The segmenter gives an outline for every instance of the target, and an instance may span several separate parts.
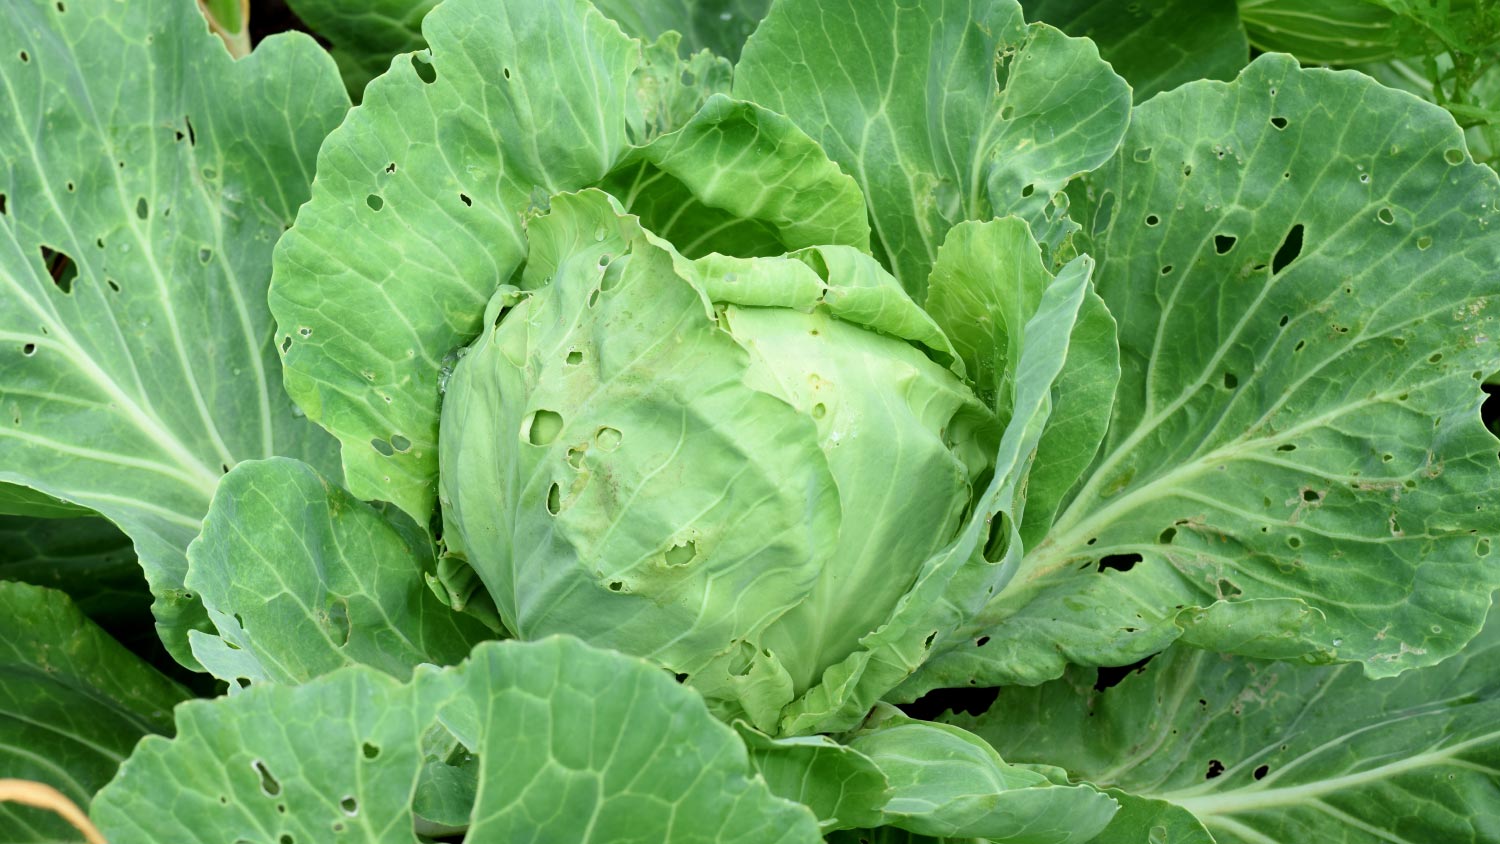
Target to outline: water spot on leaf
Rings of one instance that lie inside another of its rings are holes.
[[[544,446],[554,441],[563,427],[563,419],[558,413],[548,410],[542,409],[529,414],[523,421],[522,434],[525,439],[533,445]]]

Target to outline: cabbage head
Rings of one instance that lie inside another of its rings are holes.
[[[439,441],[444,538],[488,586],[505,626],[525,640],[560,633],[656,660],[696,687],[721,710],[773,730],[785,706],[815,687],[886,621],[916,581],[924,562],[951,542],[991,471],[1000,425],[963,379],[963,363],[937,325],[873,258],[847,246],[813,247],[778,257],[686,259],[600,191],[553,196],[549,212],[528,222],[529,259],[516,284],[504,285],[490,303],[483,332],[459,360],[446,386]]]

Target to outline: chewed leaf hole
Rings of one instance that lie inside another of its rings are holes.
[[[581,364],[583,362],[584,356],[583,352],[575,349],[568,352],[565,358],[565,362],[567,365],[574,366]]]
[[[409,450],[411,446],[411,441],[407,438],[398,434],[393,434],[390,439],[390,444],[395,451],[400,452],[405,452]]]
[[[554,483],[549,487],[547,495],[546,506],[548,513],[555,516],[560,512],[561,506],[561,488],[559,483]]]
[[[1148,147],[1145,148],[1137,149],[1134,153],[1133,157],[1136,162],[1142,163],[1146,163],[1150,161],[1152,153],[1152,148]]]
[[[379,195],[371,193],[367,196],[366,203],[370,209],[377,212],[383,209],[384,205],[384,201]]]
[[[1291,228],[1272,259],[1272,274],[1275,275],[1280,273],[1299,257],[1303,247],[1303,239],[1305,230],[1303,224],[1298,223]]]
[[[1010,544],[1011,520],[1007,513],[995,513],[989,520],[988,527],[988,534],[983,551],[984,559],[991,563],[998,563],[1003,559],[1009,548]]]
[[[612,427],[605,426],[598,429],[594,439],[595,443],[600,450],[606,452],[613,451],[619,447],[623,438],[622,432]]]
[[[25,343],[22,348],[23,355],[30,357],[35,354],[37,348],[35,343]]]
[[[1383,224],[1388,225],[1394,224],[1395,220],[1394,215],[1391,208],[1387,207],[1382,207],[1377,213],[1377,220]]]
[[[1159,216],[1155,214],[1150,214],[1145,217],[1144,223],[1149,227],[1157,226],[1160,222]]]
[[[1021,189],[1020,194],[1021,198],[1026,198],[1032,196],[1035,190],[1035,184],[1027,184]]]
[[[619,592],[623,591],[624,585],[622,581],[611,581],[608,585],[609,591]]]
[[[1174,526],[1169,526],[1162,531],[1158,537],[1159,544],[1171,544],[1175,538],[1178,529]]]
[[[340,800],[340,808],[348,815],[353,816],[357,814],[358,808],[357,800],[352,796],[346,796]]]
[[[139,197],[135,207],[135,213],[139,220],[146,220],[149,216],[149,205],[146,197]]]
[[[1239,382],[1237,377],[1234,373],[1226,371],[1223,375],[1223,384],[1226,389],[1232,390],[1237,388]]]
[[[1323,494],[1316,490],[1309,488],[1304,488],[1301,492],[1301,497],[1303,501],[1311,503],[1321,502]]]
[[[583,460],[587,450],[587,446],[573,446],[567,451],[566,460],[569,466],[576,470],[582,467]]]
[[[278,796],[282,790],[279,782],[271,773],[267,767],[262,761],[257,759],[252,762],[252,766],[259,778],[262,792],[270,797]]]
[[[381,750],[379,746],[369,742],[364,742],[362,746],[362,754],[365,759],[369,760],[373,760],[379,757]]]
[[[207,247],[204,247],[199,250],[198,256],[199,262],[206,265],[212,260],[213,254],[213,250]]]
[[[1430,236],[1423,235],[1419,237],[1416,242],[1416,245],[1419,250],[1424,251],[1431,247],[1433,241]]]
[[[1252,775],[1253,779],[1257,781],[1261,780],[1269,773],[1269,766],[1264,764],[1258,766],[1253,770]]]
[[[473,203],[472,199],[467,195],[463,193],[460,193],[459,196],[461,202],[467,207],[472,207]]]
[[[664,554],[664,563],[670,567],[679,567],[687,565],[694,561],[698,555],[698,549],[695,541],[689,540],[683,543],[672,546]]]
[[[1204,779],[1213,779],[1223,774],[1226,769],[1223,763],[1217,759],[1210,759],[1205,775]]]
[[[1098,561],[1096,570],[1101,573],[1107,570],[1119,571],[1123,573],[1131,571],[1137,563],[1141,562],[1143,558],[1139,553],[1106,555]]]
[[[1462,150],[1455,148],[1451,148],[1445,151],[1444,156],[1445,161],[1449,164],[1455,166],[1463,163],[1465,156]]]
[[[1221,255],[1226,254],[1233,249],[1238,239],[1234,235],[1214,235],[1214,244],[1216,253]]]
[[[419,53],[411,55],[411,63],[418,77],[425,83],[430,84],[436,81],[437,75],[436,69],[431,63],[430,57]]]
[[[530,414],[523,420],[522,435],[530,444],[538,446],[548,445],[556,439],[563,427],[563,418],[557,413],[549,410],[541,409]]]
[[[61,251],[53,250],[43,246],[41,250],[41,258],[53,283],[63,294],[70,294],[78,272],[76,264],[71,257]]]
[[[1174,268],[1172,265],[1166,265],[1160,268],[1160,274],[1164,276],[1171,274]]]
[[[389,457],[393,455],[395,450],[389,442],[379,438],[371,438],[370,443],[371,447],[383,456]]]
[[[1491,540],[1487,537],[1478,540],[1476,544],[1475,555],[1481,558],[1488,557],[1491,552]]]
[[[827,410],[826,405],[822,403],[817,403],[812,406],[810,413],[812,418],[820,420],[826,416]]]
[[[1147,666],[1155,656],[1151,655],[1132,663],[1122,666],[1101,666],[1096,671],[1096,681],[1093,687],[1096,692],[1103,692],[1119,684],[1132,674],[1144,673]]]
[[[1279,116],[1274,116],[1270,118],[1270,124],[1278,130],[1283,130],[1287,127],[1288,123],[1286,118]]]
[[[1301,548],[1303,543],[1300,537],[1296,535],[1287,536],[1286,543],[1288,547],[1295,550]]]

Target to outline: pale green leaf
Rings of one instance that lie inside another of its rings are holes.
[[[490,637],[489,630],[472,618],[453,612],[429,590],[423,578],[434,566],[432,546],[422,530],[381,514],[298,461],[279,458],[243,463],[224,477],[205,521],[202,535],[190,546],[187,585],[200,596],[220,636],[193,632],[193,651],[203,665],[220,679],[300,683],[345,665],[364,664],[404,679],[420,663],[450,664],[461,660],[476,643]]]
[[[654,40],[667,31],[675,31],[682,34],[681,48],[689,52],[706,49],[731,61],[737,61],[743,45],[772,5],[771,0],[594,0],[594,5],[607,16],[618,22],[625,32],[639,38]]]
[[[929,272],[948,230],[958,222],[1016,213],[1041,227],[1052,195],[1071,177],[1103,163],[1117,146],[1129,115],[1130,89],[1100,58],[1093,44],[1042,24],[1027,25],[1016,0],[944,0],[912,4],[889,0],[781,0],[753,34],[735,71],[734,94],[787,115],[813,137],[859,184],[868,200],[877,253],[915,299],[924,299]]]
[[[271,301],[280,325],[288,389],[307,413],[341,438],[349,488],[357,497],[391,501],[425,526],[435,503],[438,402],[454,353],[478,336],[486,303],[526,259],[524,220],[553,194],[608,183],[657,226],[680,208],[691,226],[700,214],[754,220],[757,254],[779,239],[775,252],[832,241],[865,246],[857,186],[781,117],[714,98],[696,118],[692,111],[713,93],[715,73],[698,73],[686,82],[663,69],[660,47],[636,42],[582,0],[519,0],[497,7],[486,0],[448,0],[423,22],[432,53],[401,60],[366,90],[364,103],[322,147],[315,194],[279,247]],[[713,251],[719,242],[701,227],[693,234],[703,252]],[[744,228],[726,232],[725,253],[746,242]]]
[[[1300,69],[1287,57],[1265,56],[1231,84],[1203,82],[1164,94],[1139,107],[1119,157],[1090,177],[1080,216],[1099,264],[1098,290],[1118,320],[1123,372],[1108,437],[1093,468],[1040,545],[1029,548],[1021,573],[971,627],[968,645],[928,665],[928,678],[907,691],[957,683],[1038,682],[1059,675],[1065,662],[1124,665],[1157,651],[1190,627],[1193,641],[1249,655],[1359,661],[1372,677],[1434,663],[1456,652],[1478,629],[1499,576],[1491,553],[1497,495],[1496,441],[1479,420],[1480,381],[1494,370],[1500,233],[1494,226],[1500,179],[1465,156],[1461,133],[1444,111],[1356,74]]]
[[[1356,665],[1318,667],[1221,656],[1185,647],[1173,647],[1112,688],[1096,691],[1094,670],[1074,668],[1062,679],[1033,688],[1007,688],[984,716],[954,718],[954,722],[982,734],[1008,759],[1042,761],[1064,767],[1072,777],[1127,792],[1121,817],[1148,810],[1160,813],[1148,823],[1184,835],[1194,826],[1182,813],[1191,812],[1220,844],[1316,841],[1334,844],[1474,844],[1496,840],[1500,828],[1500,624],[1491,623],[1469,647],[1439,665],[1380,680],[1367,679]],[[1202,834],[1168,841],[1210,841]]]
[[[752,763],[774,794],[810,807],[825,831],[883,824],[883,809],[891,795],[887,779],[869,757],[826,736],[820,735],[774,739],[738,720],[734,725],[748,749]]]
[[[63,593],[25,584],[0,581],[0,776],[45,782],[85,809],[143,735],[172,732],[171,708],[188,696],[186,691],[132,654],[88,620]],[[0,803],[0,838],[13,844],[40,844],[76,840],[76,832],[56,815],[11,803]]]
[[[1198,79],[1231,79],[1249,61],[1249,44],[1234,0],[1139,0],[1127,3],[1116,0],[1029,0],[1024,4],[1028,18],[1052,24],[1071,35],[1094,40],[1102,57],[1131,84],[1135,102],[1142,102],[1158,93]]]
[[[268,39],[248,58],[235,63],[190,0],[134,0],[128,3],[65,4],[27,0],[8,4],[0,41],[0,179],[0,381],[6,388],[0,423],[0,481],[19,483],[99,512],[132,536],[154,595],[162,636],[176,657],[188,661],[185,628],[202,622],[202,610],[182,587],[187,548],[221,475],[241,459],[287,453],[328,462],[333,443],[297,415],[282,390],[265,299],[272,246],[307,195],[315,150],[348,105],[330,62],[309,37],[297,35]]]
[[[612,844],[808,844],[820,841],[815,818],[806,808],[774,796],[753,772],[744,747],[731,729],[713,719],[698,696],[649,663],[588,647],[575,639],[554,638],[534,643],[485,643],[457,668],[421,667],[406,684],[366,667],[344,668],[299,686],[261,686],[232,697],[191,703],[178,709],[177,738],[144,741],[94,803],[94,818],[113,844],[255,840],[290,842],[340,841],[415,844],[413,803],[426,756],[425,737],[435,733],[457,737],[481,771],[466,838],[479,841],[549,841]]]

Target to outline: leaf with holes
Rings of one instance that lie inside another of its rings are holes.
[[[1072,668],[1062,679],[1031,689],[1009,688],[985,715],[950,720],[987,738],[1007,760],[1062,766],[1072,778],[1127,792],[1146,805],[1120,812],[1156,810],[1140,819],[1189,830],[1188,812],[1222,844],[1262,844],[1267,841],[1408,842],[1486,843],[1500,834],[1492,808],[1500,745],[1500,624],[1491,623],[1464,652],[1439,665],[1380,680],[1367,679],[1356,665],[1320,667],[1225,657],[1186,647],[1173,647],[1115,686],[1099,691],[1093,669]]]
[[[244,458],[289,454],[328,463],[331,442],[296,413],[281,387],[266,296],[272,246],[307,195],[315,149],[348,106],[331,63],[308,37],[271,38],[244,61],[234,62],[191,3],[163,0],[70,7],[62,3],[28,0],[8,5],[6,26],[0,28],[0,161],[0,385],[0,481],[24,485],[102,513],[132,537],[153,593],[162,636],[177,659],[190,663],[185,630],[202,622],[202,609],[183,587],[186,551],[222,474]]]
[[[298,684],[348,664],[369,665],[403,679],[420,663],[453,664],[466,656],[472,646],[492,633],[472,616],[453,613],[423,581],[434,569],[431,542],[398,511],[386,515],[352,497],[302,462],[281,458],[242,463],[222,480],[199,537],[189,548],[188,586],[200,596],[219,635],[191,631],[193,653],[210,673],[228,682],[261,681]]]
[[[234,697],[188,703],[177,711],[177,738],[144,741],[94,803],[94,818],[113,844],[167,841],[220,842],[250,835],[287,844],[337,840],[381,843],[414,842],[413,824],[425,823],[413,810],[429,745],[451,743],[481,771],[468,818],[467,838],[488,841],[586,841],[655,844],[814,844],[820,840],[816,819],[806,807],[774,796],[752,770],[744,745],[730,728],[714,720],[700,698],[649,663],[586,646],[574,638],[551,638],[537,643],[485,643],[458,667],[420,667],[407,684],[364,666],[344,668],[300,686],[260,686]]]
[[[1088,179],[1074,206],[1090,235],[1083,247],[1099,260],[1098,291],[1118,321],[1123,372],[1107,437],[1094,463],[1041,542],[1029,548],[1018,576],[969,629],[973,637],[934,664],[907,694],[948,682],[1037,682],[1059,675],[1066,660],[1088,665],[1129,664],[1183,635],[1217,649],[1250,655],[1359,662],[1373,678],[1435,663],[1457,652],[1478,630],[1500,576],[1491,553],[1500,485],[1495,440],[1479,419],[1480,382],[1494,371],[1500,230],[1494,228],[1500,180],[1464,155],[1462,135],[1443,111],[1356,74],[1300,69],[1284,56],[1265,56],[1230,84],[1203,82],[1164,94],[1139,107],[1119,156]]]
[[[439,398],[458,350],[479,336],[486,303],[526,260],[525,220],[545,208],[551,194],[605,184],[652,228],[667,231],[695,256],[711,252],[768,254],[830,242],[867,249],[869,232],[857,186],[790,122],[763,109],[713,96],[727,85],[728,63],[708,56],[683,63],[661,47],[633,40],[585,2],[449,0],[423,21],[430,52],[402,59],[366,90],[363,104],[321,149],[314,195],[278,248],[270,303],[277,317],[288,389],[307,414],[339,437],[350,490],[358,497],[391,501],[424,526],[432,519],[437,487],[437,439]]]
[[[1071,177],[1103,163],[1117,147],[1128,118],[1131,92],[1087,40],[1070,38],[1051,26],[1026,23],[1016,0],[945,0],[919,3],[896,0],[781,0],[749,40],[735,72],[734,94],[788,115],[858,181],[868,201],[877,254],[918,302],[925,298],[929,273],[949,229],[961,221],[1016,214],[1028,219],[1043,242],[1054,242],[1046,232],[1062,222],[1052,196]]]

